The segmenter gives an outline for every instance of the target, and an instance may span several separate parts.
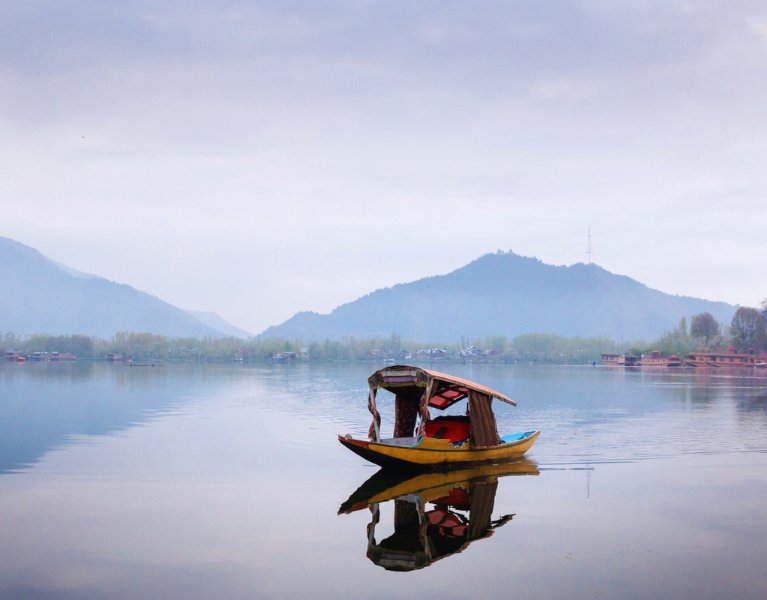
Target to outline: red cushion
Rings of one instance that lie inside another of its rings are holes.
[[[425,430],[425,436],[443,439],[447,439],[453,442],[463,441],[469,437],[470,429],[470,425],[468,421],[465,417],[452,417],[447,416],[434,419],[426,423]]]

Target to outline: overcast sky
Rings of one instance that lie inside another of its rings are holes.
[[[183,308],[213,311],[255,334],[303,309],[325,312],[375,289],[450,271],[486,253],[507,249],[554,264],[586,262],[589,227],[595,263],[663,291],[754,306],[767,296],[767,7],[763,0],[420,1],[318,1],[0,0],[0,234],[34,247],[60,263],[141,289]]]

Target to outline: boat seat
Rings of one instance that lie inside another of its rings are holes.
[[[454,443],[461,443],[469,438],[470,430],[470,423],[468,417],[460,416],[441,416],[427,422],[425,426],[425,436],[438,439],[446,439]]]
[[[501,442],[506,443],[523,439],[530,436],[530,435],[535,432],[531,431],[524,432],[518,432],[510,434],[505,435],[501,437]]]

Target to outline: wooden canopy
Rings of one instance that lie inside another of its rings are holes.
[[[470,390],[498,399],[512,405],[517,405],[514,400],[499,392],[488,387],[469,380],[429,369],[402,365],[395,365],[378,370],[368,378],[370,390],[382,388],[400,393],[405,388],[414,388],[419,397],[430,383],[434,383],[431,396],[428,400],[428,405],[440,409],[444,409],[468,396]]]
[[[368,437],[375,441],[380,440],[380,419],[375,400],[378,389],[386,389],[395,394],[395,413],[394,438],[401,438],[413,436],[417,419],[420,415],[417,435],[424,435],[426,423],[430,420],[429,407],[443,410],[463,399],[468,398],[471,417],[471,426],[470,442],[474,448],[485,448],[497,446],[500,442],[491,405],[493,397],[515,406],[515,401],[503,394],[486,386],[461,378],[440,372],[413,366],[393,365],[374,372],[368,379],[369,389],[368,406],[373,418]]]

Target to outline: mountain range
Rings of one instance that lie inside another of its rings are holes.
[[[668,294],[648,287],[628,277],[614,274],[594,264],[577,264],[570,266],[553,266],[536,259],[500,251],[482,257],[446,275],[435,276],[378,290],[325,314],[301,311],[286,322],[263,331],[262,337],[309,341],[326,339],[387,337],[394,333],[407,340],[438,342],[456,342],[463,336],[474,337],[501,335],[511,338],[528,333],[553,333],[567,337],[605,337],[628,340],[653,340],[678,325],[681,318],[709,311],[720,322],[729,323],[737,307],[726,303]]]
[[[682,318],[709,311],[721,323],[729,323],[737,307],[726,303],[667,294],[592,264],[554,266],[509,252],[499,252],[481,257],[453,272],[380,289],[334,309],[329,315],[301,311],[285,322],[268,328],[258,337],[310,341],[353,337],[363,339],[396,335],[408,340],[428,342],[456,342],[462,337],[479,337],[501,335],[511,338],[528,333],[553,333],[567,337],[603,337],[628,340],[652,340],[675,327]],[[212,313],[185,311],[135,288],[71,269],[43,256],[38,250],[0,236],[0,331],[26,335],[38,333],[54,335],[84,334],[108,339],[118,332],[148,332],[173,337],[250,337],[248,333]]]
[[[118,332],[148,332],[173,337],[219,338],[228,336],[247,337],[247,333],[232,326],[217,315],[209,313],[191,313],[176,307],[158,298],[129,286],[77,271],[47,258],[35,249],[4,237],[0,237],[0,332],[12,332],[18,335],[42,334],[57,335],[80,334],[108,339]]]

